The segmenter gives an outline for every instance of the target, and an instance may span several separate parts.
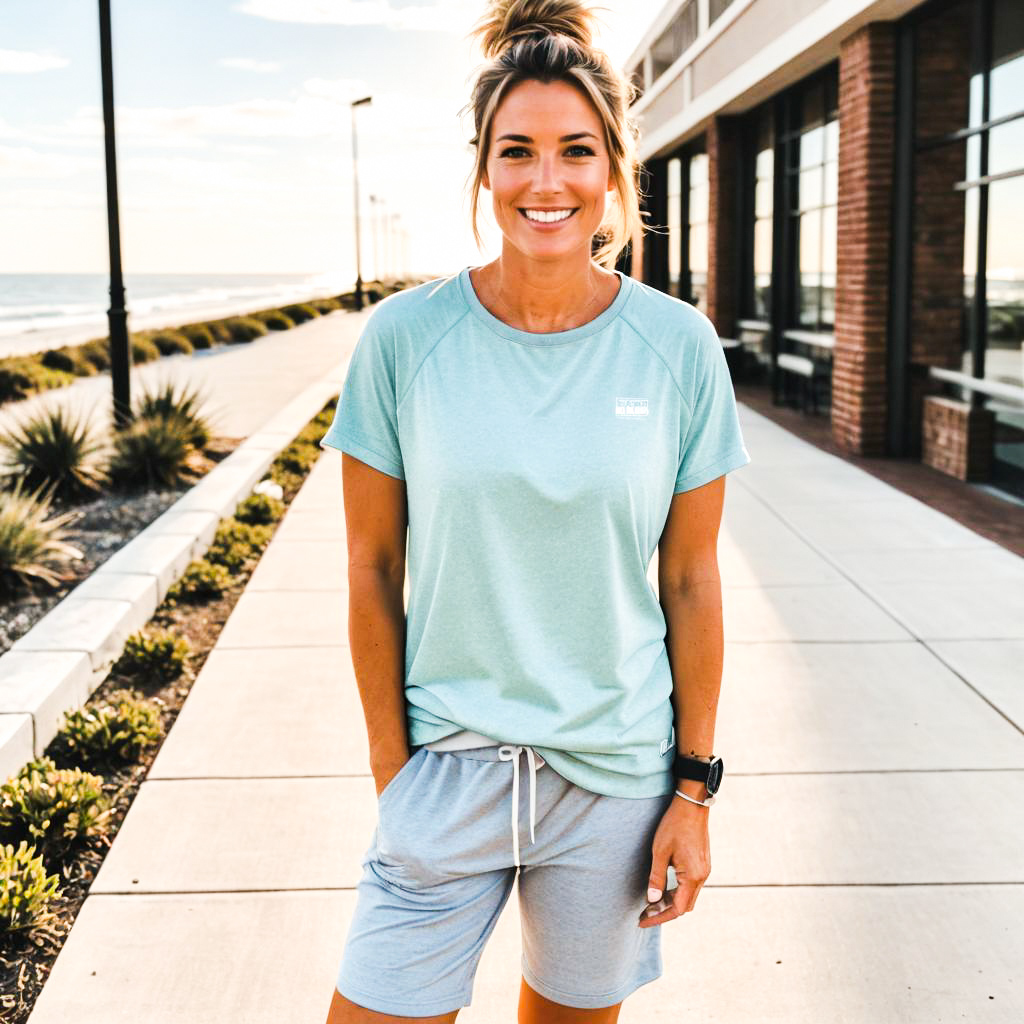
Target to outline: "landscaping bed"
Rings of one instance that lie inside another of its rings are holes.
[[[68,714],[63,728],[38,758],[0,788],[0,844],[0,941],[0,1019],[6,1024],[22,1024],[27,1020],[105,856],[199,672],[287,508],[321,453],[319,443],[331,422],[337,400],[333,398],[274,460],[263,480],[221,524],[206,556],[194,561],[170,590],[148,625],[128,640],[124,652],[83,708]],[[150,514],[123,506],[95,514],[96,538],[120,516]],[[176,496],[151,494],[153,505]]]
[[[191,483],[182,483],[178,487],[131,493],[107,493],[76,507],[66,532],[66,539],[82,552],[82,558],[69,563],[65,580],[55,586],[15,595],[0,602],[0,656],[4,653],[73,589],[180,498],[199,479],[235,449],[243,439],[216,437],[190,460],[195,473]]]

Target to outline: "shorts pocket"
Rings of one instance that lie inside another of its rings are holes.
[[[408,774],[414,762],[421,760],[421,754],[427,749],[420,746],[402,766],[398,771],[388,782],[378,796],[378,809],[379,811],[401,782],[404,776]]]

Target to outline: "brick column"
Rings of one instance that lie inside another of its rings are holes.
[[[865,25],[840,44],[839,101],[840,122],[836,318],[832,391],[832,434],[839,448],[862,455],[885,455],[887,334],[890,284],[889,262],[894,140],[894,35],[891,23],[878,22]]]
[[[739,117],[719,116],[713,119],[706,133],[709,181],[707,314],[721,337],[736,338],[736,321],[738,314],[738,293],[739,253],[737,249],[738,227],[738,191],[740,187],[741,137]]]
[[[959,369],[966,340],[963,333],[965,204],[964,192],[955,190],[953,184],[965,176],[967,143],[963,141],[927,150],[915,160],[912,290],[910,318],[910,452],[923,451],[924,395],[943,389],[927,376],[928,365]],[[918,136],[929,137],[954,132],[968,123],[971,68],[972,11],[965,5],[953,6],[919,23],[915,59],[916,125]]]

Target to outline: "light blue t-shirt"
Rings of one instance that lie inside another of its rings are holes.
[[[672,688],[664,614],[646,573],[666,522],[673,493],[694,489],[748,462],[723,349],[711,322],[694,307],[622,274],[618,295],[602,314],[579,328],[536,334],[505,325],[477,298],[467,269],[391,295],[375,305],[356,346],[332,424],[322,442],[406,482],[408,521],[405,688],[409,745],[420,746],[466,728],[511,744],[532,745],[565,779],[597,793],[639,799],[668,793],[675,789]]]

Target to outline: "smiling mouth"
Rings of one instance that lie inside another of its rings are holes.
[[[517,208],[520,213],[529,223],[542,225],[557,224],[565,223],[573,217],[580,208],[572,208],[568,216],[553,220],[537,220],[529,217],[526,212],[526,208]],[[562,211],[551,211],[554,212],[564,212]]]

